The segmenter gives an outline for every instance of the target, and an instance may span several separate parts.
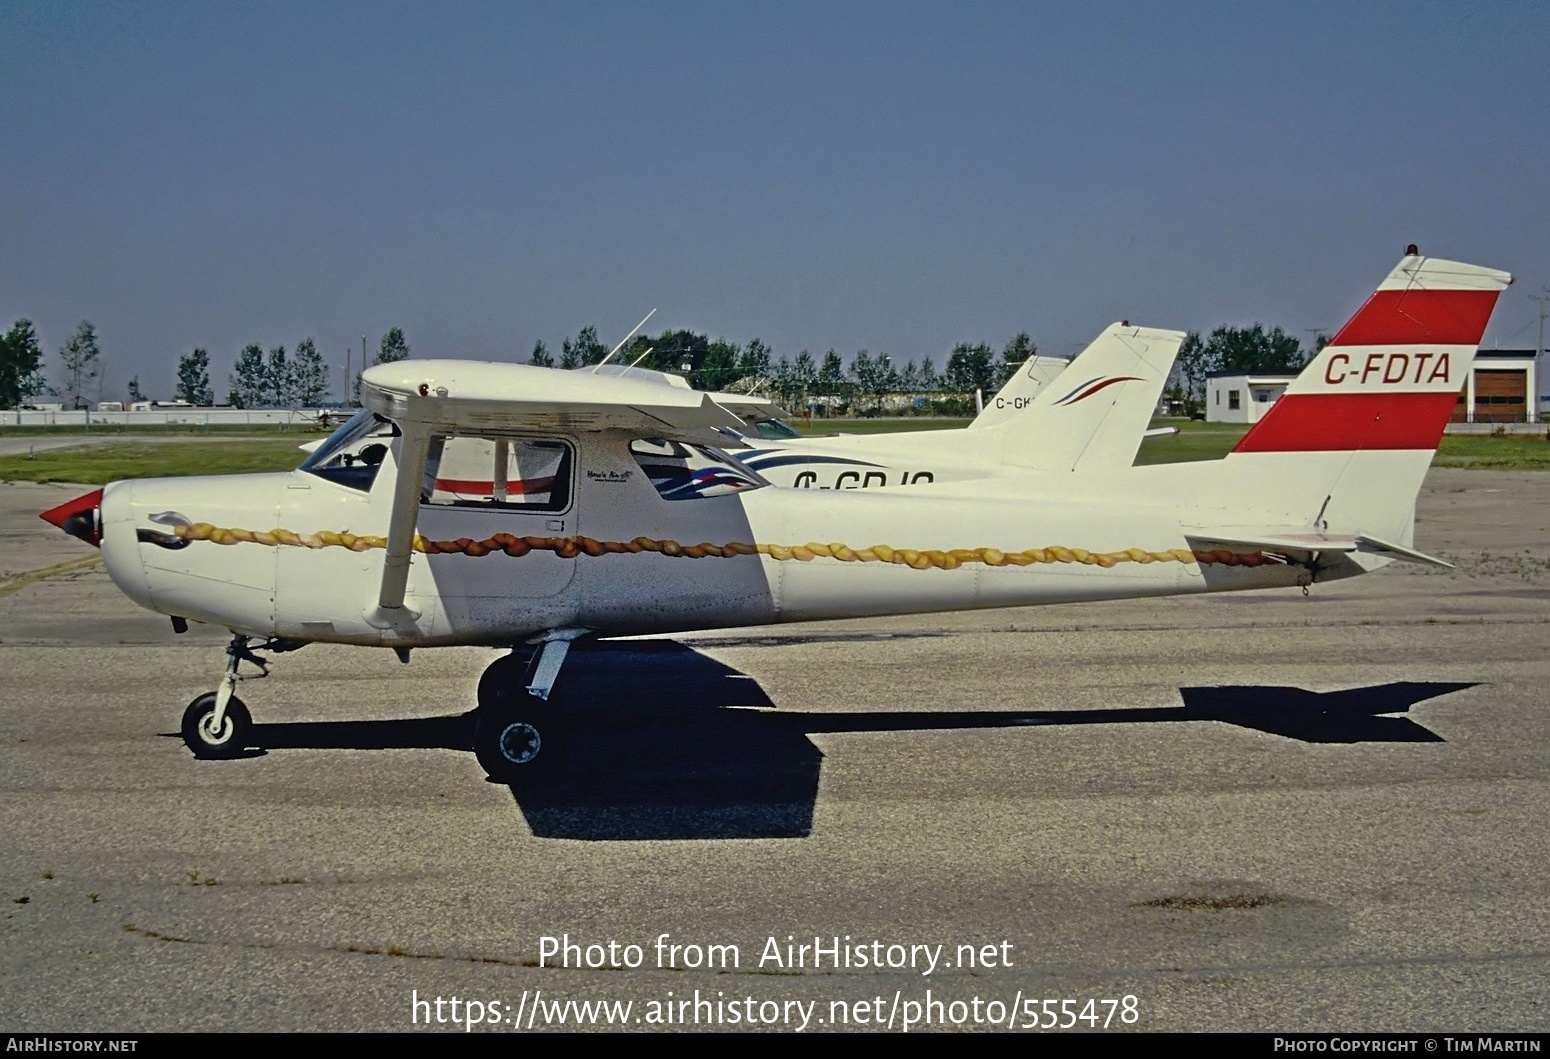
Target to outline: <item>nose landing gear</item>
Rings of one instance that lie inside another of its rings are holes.
[[[248,645],[253,637],[236,633],[226,649],[227,663],[224,677],[216,690],[196,697],[185,710],[181,724],[181,733],[185,744],[197,759],[228,759],[242,756],[252,744],[253,724],[247,706],[233,693],[240,680],[268,677],[269,661],[257,655],[255,650],[285,651],[301,645],[276,639],[267,640],[251,650]],[[249,662],[260,671],[254,675],[244,675],[238,671],[242,661]]]
[[[226,759],[239,756],[247,749],[252,731],[251,715],[241,699],[229,694],[224,705],[219,702],[220,692],[210,692],[199,696],[192,701],[184,712],[181,725],[181,733],[185,743],[197,759]]]

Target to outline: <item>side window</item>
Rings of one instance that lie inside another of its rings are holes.
[[[639,440],[631,444],[631,453],[662,497],[668,500],[689,500],[749,491],[769,483],[721,450],[664,440]]]
[[[544,512],[559,512],[569,507],[574,461],[571,444],[555,439],[454,436],[434,441],[427,466],[426,503],[436,505],[507,508]]]

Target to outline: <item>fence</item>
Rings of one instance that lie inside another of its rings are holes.
[[[341,411],[333,409],[250,409],[189,407],[138,411],[44,410],[0,410],[0,426],[142,426],[215,426],[312,425],[341,418]]]

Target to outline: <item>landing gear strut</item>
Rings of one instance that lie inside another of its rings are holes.
[[[475,755],[492,780],[513,785],[551,779],[562,767],[567,733],[559,704],[551,693],[571,643],[587,630],[564,630],[546,635],[529,661],[516,652],[491,664],[480,679],[474,738]]]
[[[248,646],[253,637],[236,633],[226,649],[227,661],[224,677],[216,690],[196,697],[185,710],[181,725],[181,733],[185,743],[195,757],[205,759],[228,759],[242,756],[252,743],[253,725],[247,706],[233,693],[238,681],[268,676],[269,661],[255,654],[255,650],[281,651],[295,649],[300,644],[274,639],[267,640],[251,650]],[[245,660],[260,670],[254,677],[241,674],[238,667]]]

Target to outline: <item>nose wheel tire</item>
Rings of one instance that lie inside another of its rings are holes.
[[[181,725],[181,733],[185,743],[195,757],[203,759],[227,759],[241,756],[250,744],[253,727],[250,714],[243,702],[234,696],[229,699],[220,726],[214,724],[216,693],[210,692],[195,698],[185,710]]]
[[[558,772],[563,755],[564,731],[556,709],[546,702],[524,693],[509,700],[493,702],[481,707],[476,714],[474,744],[476,757],[492,780],[503,783],[514,784],[549,779]]]

